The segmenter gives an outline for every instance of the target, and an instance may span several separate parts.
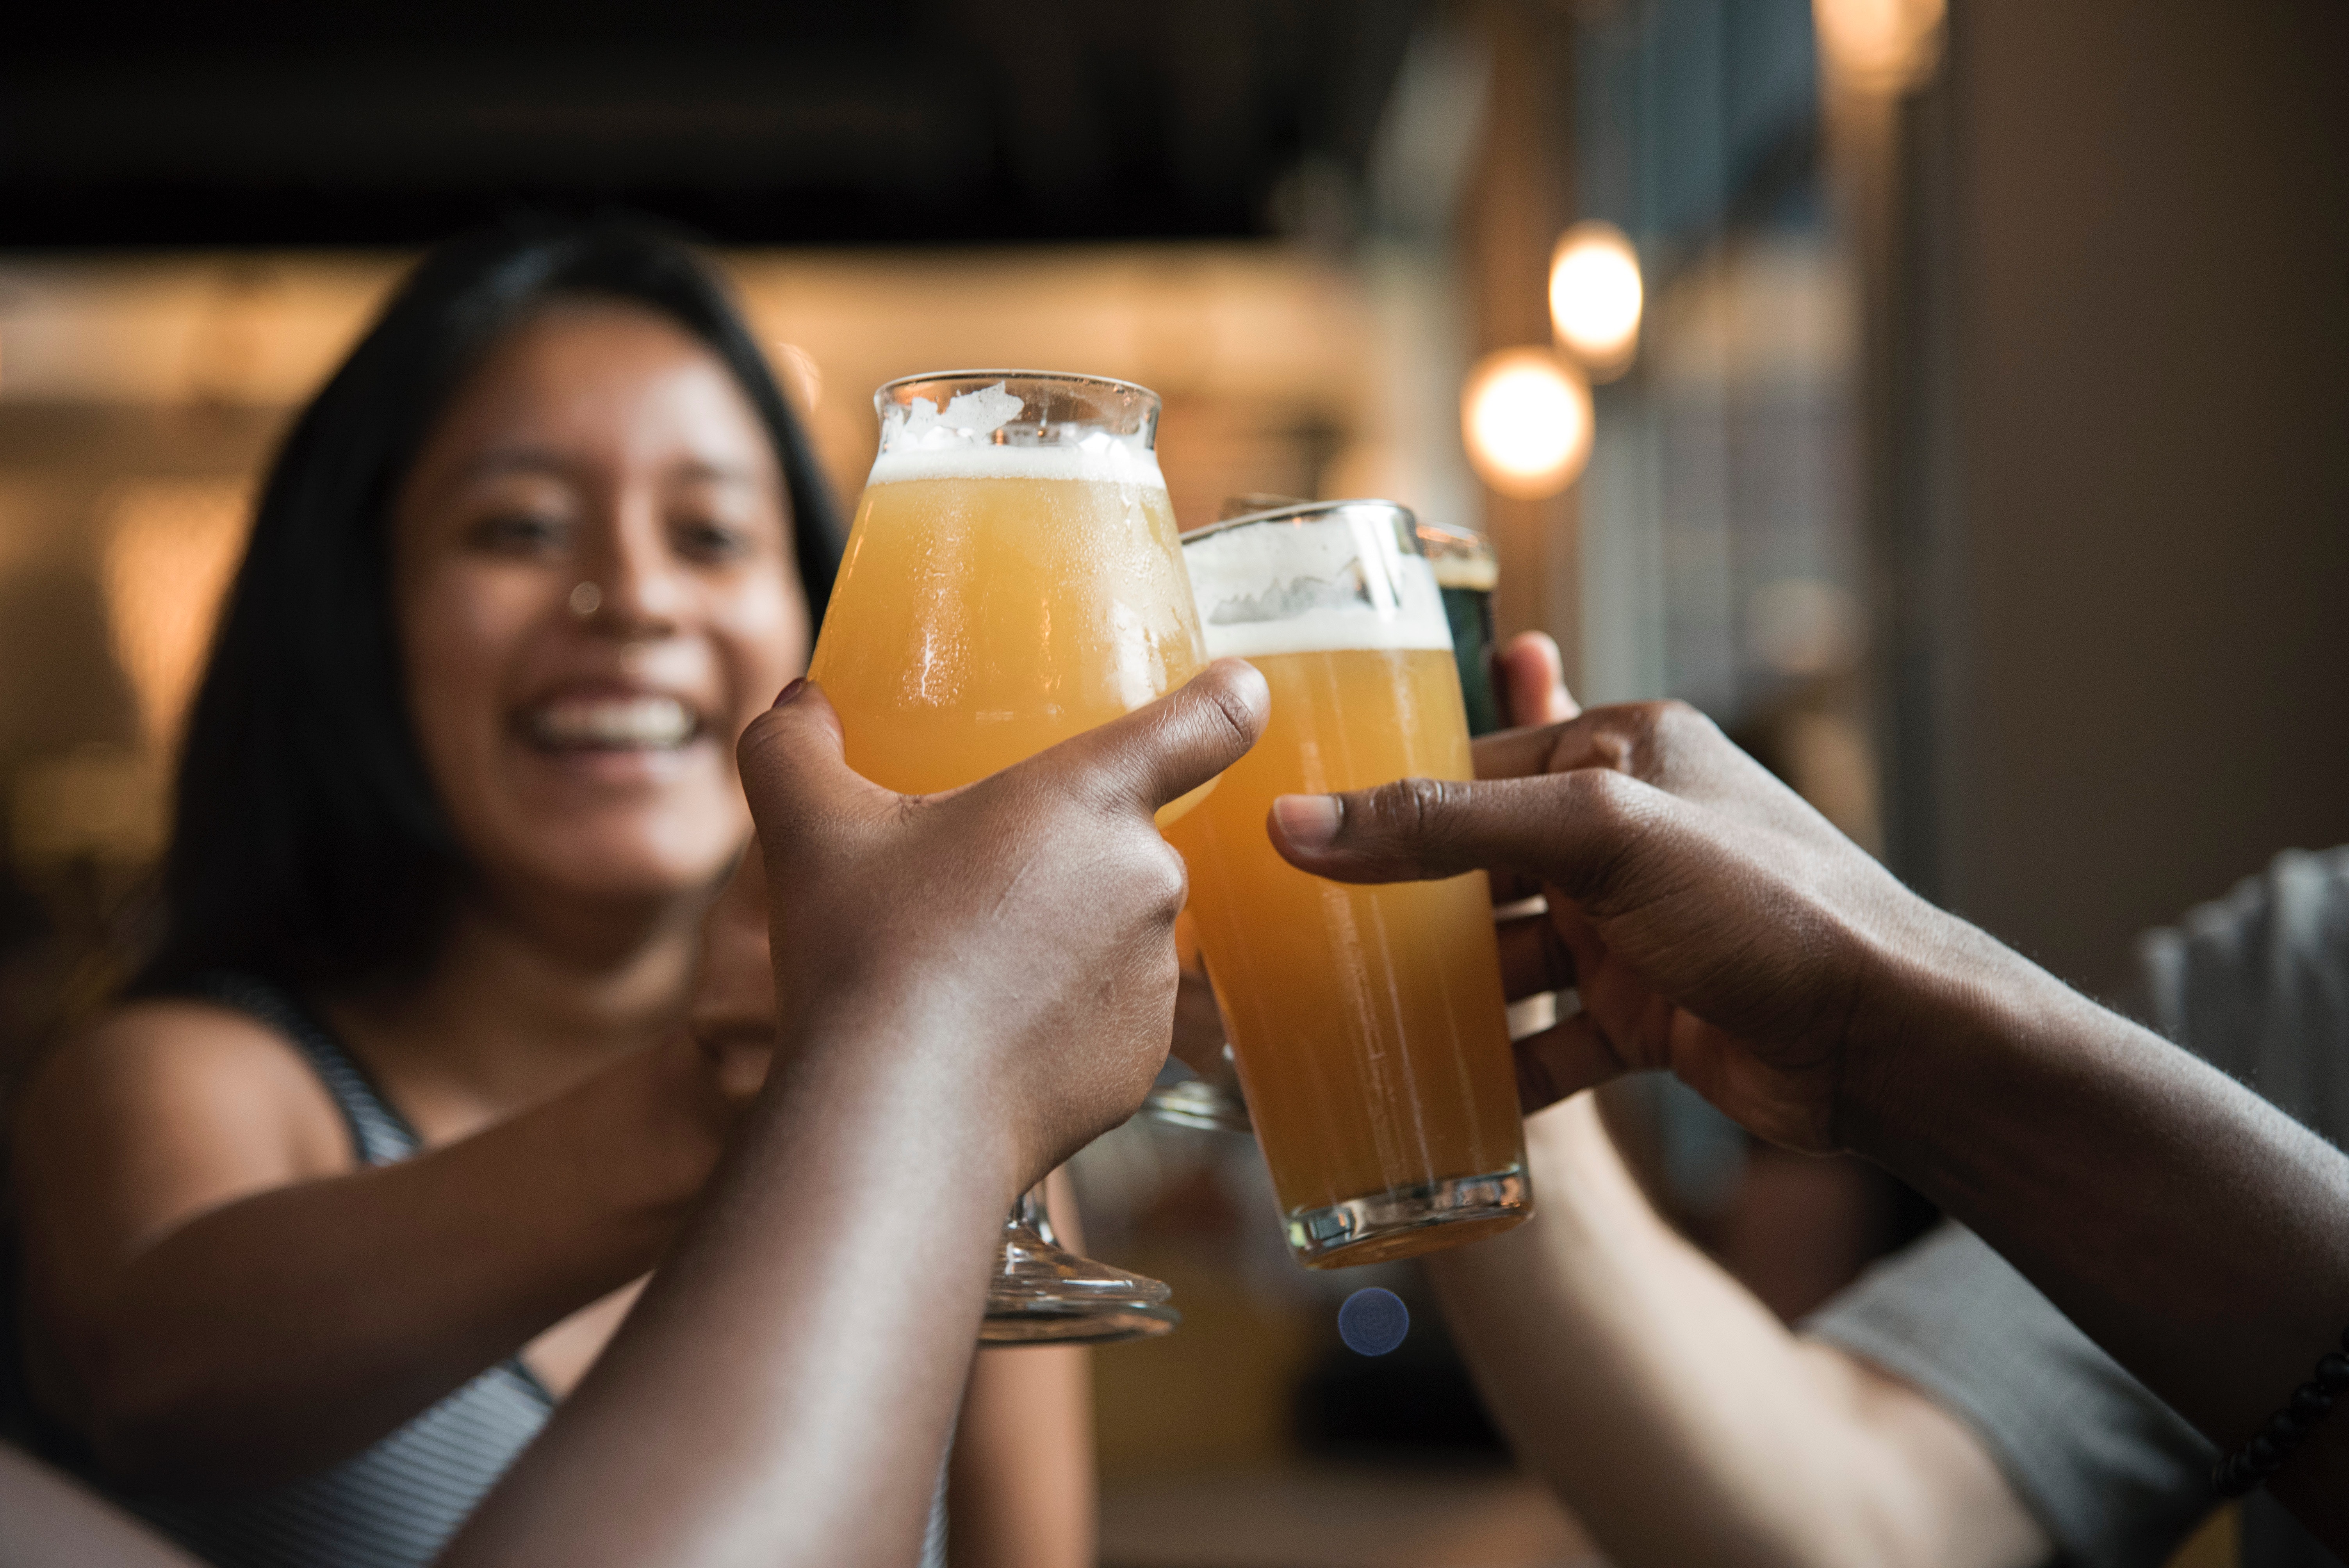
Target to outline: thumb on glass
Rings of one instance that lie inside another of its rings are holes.
[[[1154,702],[1048,749],[1027,765],[1057,774],[1106,804],[1132,805],[1152,812],[1212,779],[1245,754],[1261,733],[1269,715],[1270,696],[1263,676],[1243,660],[1227,658],[1215,661],[1185,686]]]

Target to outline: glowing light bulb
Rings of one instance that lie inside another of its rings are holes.
[[[1644,295],[1638,255],[1628,237],[1613,224],[1595,220],[1576,224],[1560,238],[1554,251],[1549,281],[1549,300],[1553,324],[1559,340],[1581,360],[1594,380],[1609,380],[1628,367],[1637,350]]]
[[[1917,85],[1930,76],[1940,59],[1946,0],[1814,0],[1815,29],[1826,61],[1838,77],[1868,92],[1897,92]]]
[[[1592,433],[1592,410],[1588,386],[1580,375],[1551,350],[1525,346],[1489,354],[1472,369],[1462,392],[1463,433],[1471,459],[1486,484],[1505,494],[1529,500],[1557,493],[1573,482],[1588,462]]]

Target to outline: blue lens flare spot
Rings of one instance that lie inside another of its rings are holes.
[[[1410,1315],[1404,1302],[1392,1292],[1380,1287],[1368,1287],[1351,1294],[1341,1305],[1338,1316],[1339,1332],[1347,1346],[1360,1355],[1375,1357],[1392,1352],[1402,1344],[1409,1332]]]

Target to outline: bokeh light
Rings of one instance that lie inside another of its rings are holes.
[[[1946,0],[1814,0],[1814,24],[1823,55],[1834,77],[1851,86],[1873,92],[1899,91],[1918,85],[1930,77],[1940,61]]]
[[[1644,294],[1638,254],[1628,237],[1612,223],[1596,220],[1577,223],[1562,235],[1554,250],[1549,280],[1549,306],[1558,341],[1577,356],[1593,380],[1609,381],[1627,368],[1637,352]]]
[[[1340,1336],[1345,1344],[1358,1354],[1368,1357],[1384,1356],[1400,1346],[1408,1334],[1411,1317],[1406,1304],[1392,1292],[1375,1286],[1357,1290],[1340,1306],[1338,1321]]]
[[[115,655],[136,697],[148,744],[159,755],[170,754],[204,660],[222,603],[250,531],[253,499],[249,485],[240,479],[123,480],[109,489],[98,509],[104,543],[100,573]]]
[[[1581,374],[1551,350],[1526,346],[1489,354],[1472,368],[1462,394],[1463,431],[1470,459],[1487,486],[1506,495],[1531,500],[1557,493],[1578,479],[1588,459],[1592,432],[1592,410],[1588,387]]]

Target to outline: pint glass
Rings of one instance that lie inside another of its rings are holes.
[[[1495,637],[1492,599],[1498,573],[1496,554],[1488,540],[1473,531],[1422,519],[1415,530],[1437,583],[1452,641],[1468,729],[1472,738],[1504,727],[1494,665]],[[1253,1134],[1254,1129],[1228,1047],[1219,1062],[1185,1061],[1197,1076],[1175,1076],[1174,1068],[1146,1097],[1141,1114],[1156,1121],[1197,1130]],[[1289,511],[1309,504],[1299,498],[1252,492],[1226,498],[1218,509],[1218,521],[1274,511]],[[1185,954],[1185,967],[1195,967],[1195,951]]]
[[[1272,714],[1267,732],[1190,816],[1168,830],[1192,871],[1190,907],[1295,1253],[1309,1267],[1332,1267],[1411,1255],[1505,1229],[1529,1217],[1531,1200],[1487,881],[1480,872],[1438,882],[1355,887],[1315,878],[1282,861],[1267,838],[1267,810],[1278,794],[1345,790],[1413,776],[1467,780],[1473,774],[1459,680],[1438,586],[1407,510],[1389,502],[1347,501],[1300,506],[1222,523],[1192,534],[1183,543],[1209,655],[1247,657],[1271,686]]]
[[[1485,536],[1465,529],[1422,521],[1417,523],[1417,536],[1438,584],[1453,645],[1470,736],[1488,734],[1504,727],[1499,697],[1494,681],[1495,633],[1492,597],[1498,577],[1497,557]]]
[[[891,382],[875,393],[882,437],[810,668],[841,716],[848,763],[865,777],[902,793],[926,793],[967,784],[1150,701],[1190,678],[1204,664],[1195,611],[1154,449],[1158,397],[1139,386],[1096,377],[990,371],[929,375]],[[1071,1255],[1055,1244],[1038,1194],[1030,1193],[1010,1222],[981,1338],[993,1341],[1105,1340],[1162,1331],[1174,1321],[1163,1284]]]

